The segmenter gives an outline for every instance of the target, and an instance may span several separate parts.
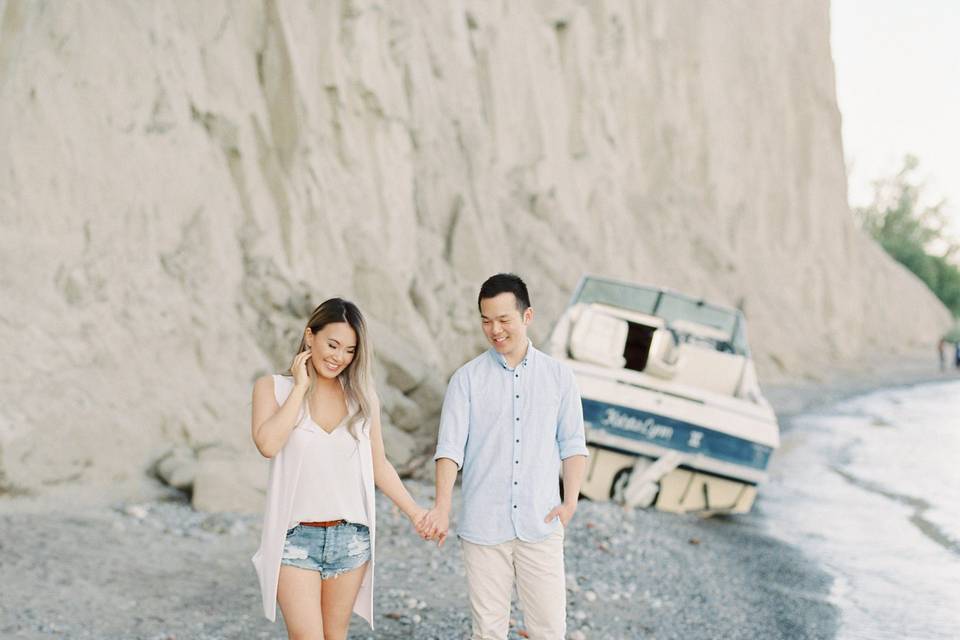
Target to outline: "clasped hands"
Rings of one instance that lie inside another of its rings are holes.
[[[437,541],[438,547],[442,546],[446,539],[449,527],[449,509],[436,506],[432,510],[421,509],[419,513],[410,518],[418,534],[423,540],[430,541]]]
[[[436,541],[439,548],[443,545],[447,537],[449,526],[449,508],[435,506],[430,511],[421,508],[415,513],[410,515],[410,519],[420,537],[427,541]],[[577,509],[577,504],[564,502],[551,510],[543,521],[549,523],[555,518],[559,518],[565,529]]]

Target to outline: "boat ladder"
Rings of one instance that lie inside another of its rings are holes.
[[[638,458],[630,475],[630,479],[624,490],[623,497],[624,505],[631,508],[639,507],[644,508],[650,506],[655,498],[658,490],[658,483],[661,478],[675,469],[684,462],[685,455],[677,451],[671,451],[650,464],[648,459]]]

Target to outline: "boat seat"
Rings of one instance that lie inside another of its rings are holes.
[[[700,388],[731,396],[736,392],[746,365],[746,358],[741,355],[722,352],[706,347],[685,343],[678,346],[679,357],[683,359],[683,364],[674,377],[675,382]]]
[[[652,334],[649,355],[644,372],[657,377],[665,379],[672,379],[682,365],[679,351],[672,333],[666,329],[658,329]]]
[[[616,318],[588,307],[582,310],[572,329],[569,344],[570,355],[577,360],[614,368],[623,368],[626,363],[624,351],[628,333],[628,324],[626,320]]]

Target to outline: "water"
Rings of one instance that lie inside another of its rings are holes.
[[[770,481],[762,487],[757,509],[774,535],[798,546],[835,576],[832,599],[841,610],[840,639],[960,639],[960,382],[954,381],[872,392],[793,419],[770,466]]]

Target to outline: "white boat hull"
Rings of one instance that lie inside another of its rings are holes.
[[[667,456],[673,456],[677,463],[651,479],[650,501],[640,500],[634,506],[650,506],[674,512],[744,513],[750,510],[756,495],[756,485],[766,480],[766,469],[772,452],[780,443],[775,415],[768,407],[734,399],[677,388],[635,372],[627,382],[622,376],[611,376],[606,369],[568,360],[576,374],[581,393],[591,458],[581,493],[592,500],[617,499],[623,503],[630,478]]]

